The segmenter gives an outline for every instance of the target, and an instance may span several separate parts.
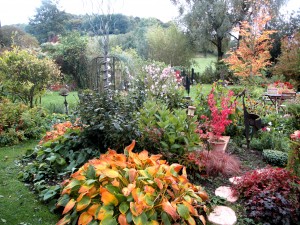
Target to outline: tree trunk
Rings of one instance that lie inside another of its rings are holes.
[[[223,58],[224,52],[222,50],[222,38],[217,38],[217,47],[218,61],[222,60]]]

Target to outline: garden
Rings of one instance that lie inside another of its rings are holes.
[[[152,224],[257,225],[295,225],[300,223],[300,71],[300,33],[296,29],[291,36],[281,36],[273,28],[265,29],[271,20],[267,11],[252,6],[254,12],[251,22],[244,20],[235,29],[241,37],[238,43],[228,40],[228,45],[238,44],[236,48],[227,48],[226,54],[201,48],[196,55],[188,44],[193,38],[185,35],[175,24],[163,27],[150,21],[145,21],[133,33],[147,28],[147,43],[131,43],[131,47],[125,48],[122,44],[129,34],[113,34],[108,32],[91,37],[77,31],[51,36],[35,48],[14,41],[0,50],[0,224],[33,225],[68,224],[91,225],[102,224]],[[178,49],[171,45],[169,54],[159,54],[163,42],[166,47],[171,37],[176,39]],[[276,37],[280,47],[280,54],[272,61],[272,51]],[[143,48],[138,48],[139,44],[149,47],[147,58]],[[205,57],[206,51],[210,52],[209,58]],[[0,37],[5,33],[0,29]]]

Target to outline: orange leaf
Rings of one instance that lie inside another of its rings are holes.
[[[135,202],[130,202],[130,210],[132,214],[132,215],[137,216],[138,216],[143,212],[144,206],[141,204],[139,204]]]
[[[140,160],[144,160],[148,159],[148,151],[144,150],[141,152],[140,152],[138,156]]]
[[[93,219],[93,217],[86,212],[83,212],[80,216],[78,221],[78,225],[86,225],[92,221]]]
[[[118,187],[120,186],[120,182],[117,180],[115,179],[111,182],[113,186]]]
[[[191,214],[195,216],[198,216],[198,212],[197,211],[191,204],[186,201],[183,201],[183,203],[188,209]]]
[[[64,225],[68,224],[71,220],[71,219],[70,215],[67,215],[60,220],[58,222],[56,225]]]
[[[134,150],[135,144],[135,140],[133,140],[131,144],[129,146],[125,147],[125,150],[129,151],[127,152],[132,152],[133,148]]]
[[[79,211],[83,210],[84,209],[89,206],[90,202],[91,204],[91,199],[87,196],[83,196],[81,200],[77,203],[76,210]]]
[[[163,185],[160,179],[156,178],[154,180],[155,184],[156,183],[160,190],[164,189],[163,188]]]
[[[175,222],[180,216],[177,213],[175,208],[172,207],[171,203],[167,200],[165,200],[162,204],[162,209],[172,217]]]
[[[103,191],[105,192],[101,193],[101,200],[103,203],[103,205],[108,205],[112,204],[116,206],[118,205],[118,200],[114,195],[107,191]]]
[[[120,214],[118,218],[118,221],[120,225],[130,225],[127,223],[126,216],[122,214],[121,214]]]
[[[76,202],[74,199],[70,199],[68,203],[66,205],[64,209],[62,214],[64,215],[65,214],[69,212],[74,206]]]
[[[208,194],[204,191],[199,191],[197,194],[200,196],[203,201],[205,201],[209,199]]]
[[[153,194],[155,191],[156,190],[152,187],[148,185],[147,184],[144,188],[144,192],[147,193]]]
[[[129,179],[130,183],[134,183],[133,182],[135,179],[137,175],[137,173],[136,169],[132,168],[131,169],[130,168],[128,172],[129,174]]]
[[[124,187],[122,190],[123,195],[125,196],[129,196],[132,191],[136,186],[134,182],[133,184],[129,184],[128,187]]]
[[[170,166],[171,167],[178,173],[183,167],[182,165],[175,163]]]
[[[110,178],[115,178],[119,177],[119,173],[115,170],[109,169],[104,169],[103,171],[102,169],[102,174]]]
[[[91,215],[95,217],[96,219],[96,214],[97,210],[100,206],[100,204],[95,204],[90,207],[89,208],[87,212]]]
[[[196,223],[193,217],[190,216],[187,221],[188,221],[189,225],[196,225]]]
[[[206,221],[203,215],[200,215],[199,218],[203,224],[204,225],[206,225]]]

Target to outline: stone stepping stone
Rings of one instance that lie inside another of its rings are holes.
[[[212,212],[208,215],[208,221],[215,225],[232,225],[236,224],[237,220],[236,214],[235,213],[231,208],[224,206],[216,206]]]
[[[229,178],[229,180],[232,184],[236,184],[240,181],[242,177],[238,176],[237,177],[233,177]]]
[[[233,197],[233,193],[230,187],[226,186],[221,186],[215,190],[215,195],[226,199],[229,202],[233,203],[237,201],[238,199],[238,197],[234,196]]]

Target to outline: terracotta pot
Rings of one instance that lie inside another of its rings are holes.
[[[211,149],[213,151],[220,151],[225,152],[225,151],[227,148],[228,143],[230,139],[230,136],[223,136],[218,140],[210,140],[208,141]]]

